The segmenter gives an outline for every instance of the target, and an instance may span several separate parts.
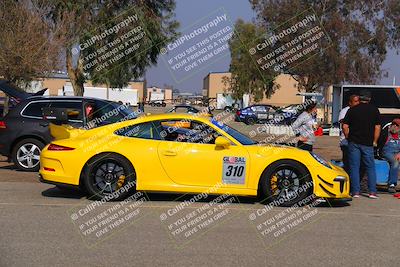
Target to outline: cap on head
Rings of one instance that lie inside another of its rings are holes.
[[[370,101],[371,99],[371,92],[367,90],[361,90],[359,95],[360,97],[360,101]]]

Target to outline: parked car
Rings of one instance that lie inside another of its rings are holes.
[[[274,123],[278,124],[291,125],[304,110],[304,106],[297,104],[292,104],[276,110]]]
[[[212,117],[212,112],[211,114],[210,109],[204,110],[200,110],[190,105],[176,105],[172,108],[170,109],[165,113],[186,113],[191,114],[202,113],[207,116]]]
[[[253,124],[263,122],[268,120],[274,118],[276,111],[273,106],[269,105],[253,105],[236,111],[235,120],[235,121],[239,121],[243,122],[247,124]]]
[[[9,158],[16,166],[19,169],[27,171],[39,171],[39,158],[41,151],[52,139],[49,130],[49,122],[43,118],[43,109],[48,107],[57,108],[64,108],[70,110],[72,115],[68,117],[68,124],[77,127],[82,127],[93,128],[127,119],[136,118],[136,113],[127,107],[118,103],[94,98],[78,97],[54,97],[34,96],[23,100],[4,117],[0,121],[0,154]]]
[[[41,156],[40,180],[45,183],[60,185],[67,185],[84,188],[90,198],[121,200],[136,191],[199,193],[204,192],[205,188],[219,187],[212,194],[223,194],[249,196],[260,196],[268,201],[284,206],[297,205],[313,194],[317,197],[335,199],[349,198],[349,177],[343,169],[334,166],[314,153],[290,147],[261,146],[241,133],[219,121],[201,116],[194,118],[188,114],[170,114],[147,115],[135,120],[112,124],[105,130],[101,127],[85,131],[79,135],[71,133],[70,137],[59,139],[55,135],[55,140],[44,149]],[[114,146],[89,150],[85,150],[85,142],[94,136],[101,142],[113,142]],[[278,148],[280,153],[274,153]]]
[[[150,106],[155,107],[166,107],[166,103],[162,100],[153,100],[155,101],[150,101]]]

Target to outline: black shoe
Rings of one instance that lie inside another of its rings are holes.
[[[396,186],[394,184],[390,184],[392,185],[389,185],[388,190],[389,193],[396,193]]]

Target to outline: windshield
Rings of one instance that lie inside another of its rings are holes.
[[[213,119],[211,122],[216,126],[231,136],[243,145],[253,145],[257,143],[245,135],[227,125],[217,121]]]
[[[124,120],[133,119],[137,118],[138,117],[138,113],[133,111],[132,109],[127,106],[115,102],[111,102],[111,104],[114,108],[114,109],[118,110],[121,115],[123,116]]]

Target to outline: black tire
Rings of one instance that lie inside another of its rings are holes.
[[[166,107],[166,103],[162,103],[162,107]]]
[[[230,106],[226,106],[224,109],[224,111],[228,112],[232,112],[232,108]]]
[[[121,200],[125,198],[136,189],[136,173],[131,163],[121,155],[111,153],[109,154],[101,154],[93,158],[86,164],[86,168],[83,174],[83,184],[90,198],[98,200],[105,198],[108,200]]]
[[[279,206],[292,206],[295,204],[302,205],[309,204],[302,201],[312,194],[313,188],[312,177],[305,166],[296,161],[290,160],[279,160],[270,165],[264,171],[260,180],[261,197],[263,198],[262,202],[279,204]]]
[[[256,120],[254,118],[250,117],[249,117],[245,119],[245,123],[248,125],[252,125],[256,123]]]
[[[33,138],[28,138],[20,141],[13,147],[11,156],[14,163],[17,168],[24,171],[35,172],[39,171],[40,167],[40,153],[45,146],[45,144],[38,140]]]

